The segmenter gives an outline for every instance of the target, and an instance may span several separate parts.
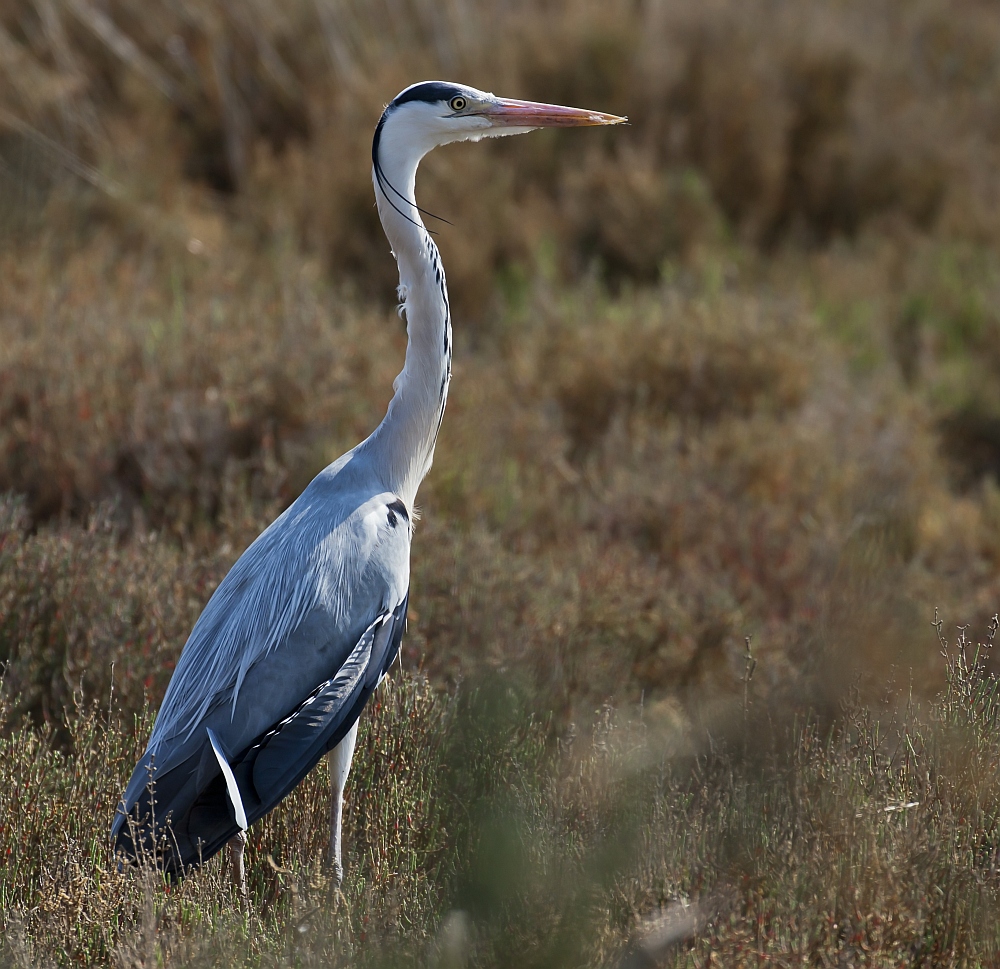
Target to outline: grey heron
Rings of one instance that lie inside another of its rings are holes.
[[[332,791],[330,858],[338,885],[342,877],[341,828],[343,793],[354,753],[358,720],[367,700],[397,656],[405,624],[409,585],[409,559],[417,489],[430,467],[448,393],[452,352],[451,316],[442,260],[413,195],[418,162],[433,148],[453,142],[526,132],[539,127],[617,124],[625,119],[600,112],[501,98],[464,85],[431,80],[407,87],[386,107],[376,127],[372,148],[372,175],[379,216],[398,265],[400,302],[409,335],[404,362],[384,419],[367,439],[322,470],[299,497],[249,546],[216,589],[190,634],[169,684],[147,746],[123,794],[110,830],[114,850],[123,859],[152,858],[169,875],[179,875],[207,860],[228,843],[232,847],[235,877],[245,892],[243,856],[247,827],[274,808],[329,751]]]

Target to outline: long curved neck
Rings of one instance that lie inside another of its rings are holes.
[[[365,445],[385,484],[412,508],[419,485],[430,468],[436,441],[444,411],[451,374],[452,337],[450,311],[444,271],[438,249],[428,233],[415,206],[403,199],[413,200],[417,166],[424,151],[396,144],[387,125],[380,146],[376,143],[381,172],[372,170],[379,215],[399,268],[401,312],[405,312],[408,338],[404,367],[394,382],[394,394],[385,417]]]

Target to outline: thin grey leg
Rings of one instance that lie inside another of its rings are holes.
[[[248,837],[246,831],[241,831],[228,842],[232,867],[231,871],[233,882],[238,888],[243,899],[246,900],[248,896],[244,862],[244,854]]]
[[[343,878],[342,847],[342,826],[343,794],[354,754],[358,725],[356,721],[339,745],[328,754],[331,782],[331,825],[329,855],[329,862],[332,868],[335,885],[339,888]]]

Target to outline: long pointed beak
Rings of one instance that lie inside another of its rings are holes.
[[[519,127],[530,128],[608,125],[627,122],[627,118],[601,112],[557,105],[510,99],[498,99],[493,105],[477,113],[487,118],[497,127]]]

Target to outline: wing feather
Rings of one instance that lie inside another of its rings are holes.
[[[164,748],[189,739],[213,708],[224,701],[231,705],[230,718],[235,718],[242,687],[250,670],[292,638],[308,617],[321,610],[345,638],[344,649],[385,608],[393,609],[407,588],[409,535],[401,529],[385,529],[385,501],[370,495],[336,494],[336,507],[312,486],[245,551],[219,586],[193,628],[167,690],[147,750],[165,752]],[[373,555],[383,565],[382,573],[368,574]],[[290,710],[301,696],[286,698]],[[275,719],[283,715],[276,708]]]
[[[372,649],[377,630],[378,621],[365,632],[340,670],[313,696],[309,698],[263,746],[254,763],[252,773],[253,784],[262,801],[269,801],[274,791],[289,791],[304,762],[308,761],[310,767],[322,756],[326,733],[337,726],[341,714],[357,694],[372,656]]]
[[[248,826],[246,814],[237,782],[219,741],[213,730],[208,729],[207,734],[213,751],[224,776],[230,801],[233,808],[236,822],[240,829],[245,831]]]
[[[365,632],[335,676],[323,684],[288,717],[272,729],[249,750],[235,770],[244,790],[260,800],[260,813],[264,813],[286,796],[324,754],[340,742],[357,719],[368,698],[396,657],[405,626],[408,595],[393,612],[380,615]]]
[[[245,552],[222,581],[193,628],[167,690],[149,743],[152,750],[167,738],[191,736],[221,692],[231,693],[234,703],[248,667],[288,638],[316,604],[318,589],[308,566],[316,544],[300,531],[282,526],[286,520],[281,516]]]

